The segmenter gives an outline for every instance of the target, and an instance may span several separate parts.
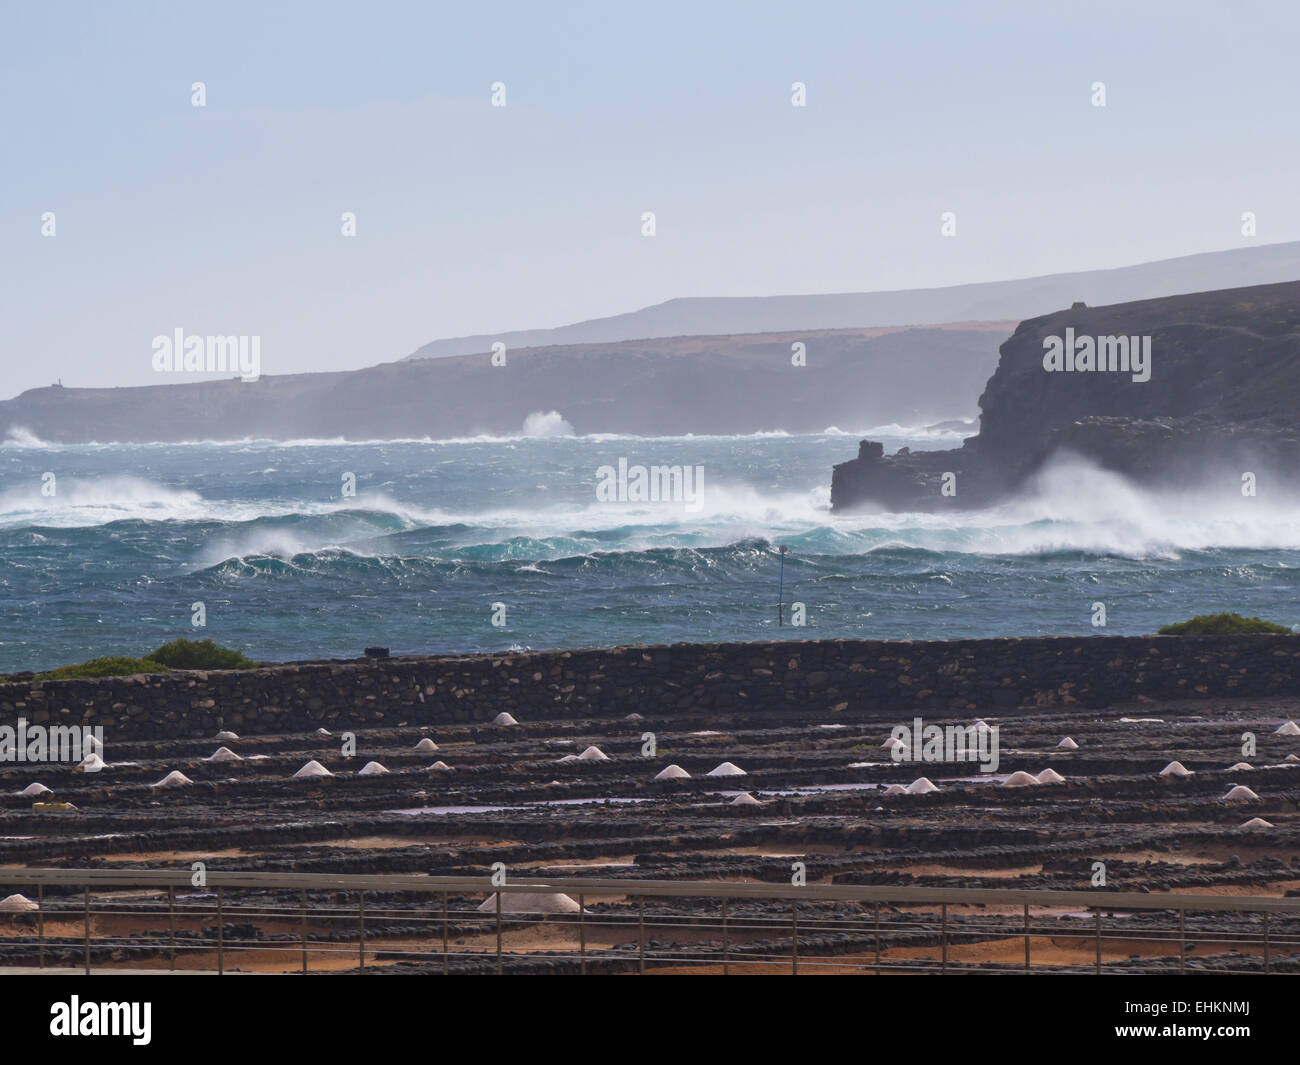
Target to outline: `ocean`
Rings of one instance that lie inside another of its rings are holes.
[[[831,465],[854,457],[860,435],[915,449],[957,446],[957,435],[888,426],[850,433],[670,437],[573,436],[558,415],[530,418],[531,437],[353,443],[332,440],[50,445],[22,433],[0,445],[0,672],[47,668],[109,654],[138,656],[177,636],[206,637],[267,661],[355,657],[374,644],[398,653],[456,653],[653,643],[824,638],[946,638],[1070,634],[1140,634],[1199,613],[1232,610],[1290,625],[1300,621],[1300,505],[1218,488],[1195,493],[1150,494],[1079,459],[1060,460],[1020,499],[986,511],[835,516],[828,509]],[[603,467],[618,469],[677,465],[703,470],[695,502],[597,498]],[[781,581],[787,625],[777,627]],[[1105,604],[1106,625],[1095,627],[1096,603]],[[806,624],[788,624],[796,602]],[[192,626],[200,603],[206,626]]]

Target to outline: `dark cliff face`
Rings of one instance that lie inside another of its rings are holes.
[[[956,450],[884,457],[867,448],[857,459],[834,467],[831,505],[839,511],[872,506],[895,510],[929,510],[986,505],[1013,491],[1053,456],[1067,451],[1143,483],[1176,483],[1207,474],[1267,470],[1285,478],[1300,453],[1300,281],[1281,284],[1185,295],[1098,308],[1080,306],[1023,322],[1001,347],[999,363],[981,398],[981,432]],[[1129,353],[1149,351],[1149,361],[1140,366],[1136,354],[1126,358],[1120,338],[1127,338]],[[941,494],[946,472],[956,494]],[[1045,358],[1060,353],[1053,370],[1045,368]]]
[[[358,371],[266,377],[250,383],[228,380],[113,389],[43,388],[0,403],[0,439],[20,429],[52,442],[346,438],[355,440],[517,434],[532,412],[558,410],[578,433],[614,432],[639,434],[742,433],[774,429],[818,433],[830,426],[882,424],[897,417],[916,425],[969,414],[996,361],[996,346],[1008,323],[981,323],[960,327],[924,329],[866,329],[668,339],[511,351],[504,366],[493,366],[487,354],[385,364]],[[806,365],[792,365],[792,343],[806,344]]]

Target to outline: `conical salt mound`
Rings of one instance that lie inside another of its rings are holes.
[[[921,777],[909,784],[906,789],[907,793],[912,795],[932,793],[940,789],[926,777]]]
[[[881,748],[886,749],[892,752],[896,750],[905,749],[905,744],[897,738],[891,736],[880,745]]]
[[[429,771],[453,771],[453,767],[440,760],[427,767]]]
[[[578,756],[578,760],[587,761],[606,761],[611,760],[597,746],[589,746]]]
[[[991,731],[991,727],[986,722],[979,718],[974,724],[970,726],[970,729],[978,733],[982,733]]]
[[[1300,755],[1292,754],[1288,754],[1284,760],[1285,762],[1292,763],[1300,762]]]
[[[644,720],[643,716],[638,713],[633,712],[625,716],[624,720],[631,721],[640,721]]]
[[[431,738],[425,737],[420,740],[414,747],[415,751],[421,753],[432,753],[438,751],[439,748]]]
[[[1256,801],[1260,798],[1252,789],[1239,785],[1233,787],[1223,798],[1224,801]]]
[[[1056,746],[1060,749],[1075,750],[1080,746],[1072,738],[1067,736],[1060,741]]]
[[[18,795],[28,797],[49,794],[53,793],[52,789],[38,782],[33,782],[19,792]]]
[[[163,778],[150,786],[156,788],[170,788],[187,786],[193,784],[192,780],[179,771],[173,770]]]
[[[316,760],[310,760],[292,776],[296,779],[304,779],[333,776],[331,772]]]
[[[1242,771],[1253,771],[1253,766],[1244,762],[1238,762],[1228,768],[1227,772]]]
[[[580,760],[576,754],[569,753],[556,760],[559,764],[570,763]]]
[[[1017,787],[1037,785],[1039,783],[1038,779],[1028,772],[1022,771],[1017,771],[1008,776],[1002,783],[1002,787]]]
[[[503,892],[501,896],[501,913],[519,913],[566,914],[579,912],[580,907],[577,902],[568,895],[555,893]],[[476,909],[483,913],[496,913],[497,895],[493,894]]]
[[[0,901],[0,913],[15,913],[36,911],[39,905],[21,894],[11,894]]]
[[[103,743],[95,737],[93,733],[85,735],[84,745],[87,753],[102,753],[103,749]]]
[[[734,806],[758,806],[763,804],[748,792],[743,792],[730,801],[729,805]]]
[[[898,784],[891,784],[886,786],[883,792],[884,795],[898,795],[907,794],[907,789],[905,786]]]
[[[107,764],[98,753],[87,755],[79,764],[79,768],[86,772],[93,772],[105,769]]]
[[[204,760],[211,762],[230,762],[243,760],[242,757],[227,747],[221,746],[211,755]]]
[[[333,735],[329,730],[322,727],[320,727],[314,731],[314,736],[327,737]]]
[[[1186,777],[1192,775],[1192,771],[1187,770],[1180,761],[1171,761],[1164,769],[1160,771],[1159,775],[1164,776]]]
[[[1273,824],[1259,817],[1255,817],[1245,822],[1239,827],[1242,829],[1270,829],[1274,827]]]
[[[1065,778],[1049,767],[1040,772],[1035,779],[1040,784],[1053,784],[1065,782]]]
[[[236,733],[227,730],[223,730],[218,732],[214,738],[218,742],[232,742],[241,739]]]
[[[370,761],[358,771],[358,776],[382,775],[390,772],[386,767],[375,761]]]
[[[1300,736],[1300,727],[1293,721],[1289,720],[1273,732],[1277,735]]]
[[[656,774],[653,780],[690,779],[690,773],[676,764],[671,764]]]
[[[493,719],[492,724],[499,726],[510,726],[518,724],[517,720],[513,716],[507,712],[501,712]]]
[[[712,777],[723,777],[747,775],[745,771],[728,761],[720,764],[705,775]]]

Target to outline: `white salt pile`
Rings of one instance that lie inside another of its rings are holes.
[[[1120,717],[1120,723],[1164,723],[1164,719],[1154,718],[1138,718]]]
[[[187,786],[193,784],[192,780],[179,771],[173,770],[163,778],[150,786],[156,788],[170,788]]]
[[[645,719],[638,713],[633,712],[625,716],[624,720],[631,721],[640,721]]]
[[[1274,734],[1279,735],[1300,736],[1300,727],[1293,721],[1288,720],[1285,724],[1274,730]]]
[[[381,764],[375,761],[370,761],[358,771],[358,776],[381,775],[391,772]]]
[[[576,754],[569,753],[556,760],[559,763],[568,763],[580,760]]]
[[[980,718],[969,728],[978,733],[990,732],[991,730],[990,726]]]
[[[926,777],[921,777],[909,784],[905,790],[909,794],[913,795],[930,793],[940,790],[937,786]]]
[[[453,767],[451,767],[444,762],[440,760],[427,767],[429,771],[453,771]]]
[[[734,806],[757,806],[762,805],[761,801],[757,799],[751,794],[747,792],[742,792],[730,801],[729,805]]]
[[[747,775],[745,771],[728,761],[720,764],[706,774],[707,776],[714,777],[734,776]]]
[[[87,753],[102,753],[103,747],[103,743],[95,737],[93,733],[90,733],[85,736],[84,745]]]
[[[420,753],[430,753],[438,751],[439,748],[431,738],[424,737],[415,745],[414,750]]]
[[[0,913],[7,913],[30,912],[38,909],[38,904],[21,894],[12,894],[0,901]]]
[[[51,789],[38,782],[33,782],[16,794],[23,796],[36,796],[54,793]]]
[[[1286,762],[1291,763],[1295,763],[1300,762],[1300,755],[1292,754],[1288,754],[1284,760]]]
[[[1037,775],[1036,779],[1038,784],[1052,784],[1065,782],[1065,778],[1049,767]]]
[[[227,747],[221,746],[211,755],[204,760],[211,762],[230,762],[242,760],[242,757]]]
[[[1260,798],[1254,791],[1247,787],[1238,785],[1233,787],[1223,798],[1224,801],[1256,801]]]
[[[1036,785],[1040,782],[1030,773],[1023,771],[1017,771],[1008,776],[1002,783],[1002,787],[1016,787]]]
[[[687,779],[691,777],[690,773],[679,766],[675,764],[671,764],[655,775],[653,779],[658,780]]]
[[[230,742],[239,740],[240,737],[233,731],[223,730],[218,732],[214,738],[218,742]]]
[[[492,724],[500,726],[512,726],[518,724],[517,720],[513,716],[507,712],[501,712],[493,719]]]
[[[327,737],[333,734],[328,730],[323,727],[319,727],[313,734],[317,736]]]
[[[579,912],[580,907],[576,901],[566,894],[553,893],[506,892],[501,894],[501,913],[519,913],[566,914]],[[493,894],[477,908],[480,913],[496,913],[497,895]]]
[[[891,752],[905,748],[904,743],[897,738],[891,736],[880,745],[881,748],[889,750]]]
[[[1079,744],[1071,738],[1067,736],[1060,741],[1057,745],[1058,748],[1072,750],[1078,749]]]
[[[79,768],[87,772],[94,772],[106,768],[107,764],[98,754],[90,754],[79,763]]]
[[[310,760],[292,776],[296,779],[303,779],[333,776],[331,772],[316,760]]]
[[[1261,818],[1255,817],[1242,824],[1239,829],[1270,829],[1274,827],[1273,824]]]
[[[589,746],[578,756],[578,760],[587,761],[606,761],[611,760],[597,746]]]
[[[1192,775],[1193,771],[1188,770],[1178,761],[1171,761],[1164,769],[1160,771],[1159,775],[1164,776],[1186,777]]]
[[[908,794],[907,789],[905,786],[898,784],[891,784],[886,786],[883,792],[884,795],[897,795]]]
[[[1238,762],[1228,768],[1227,772],[1240,771],[1253,771],[1253,766],[1244,762]]]

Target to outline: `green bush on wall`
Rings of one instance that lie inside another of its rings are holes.
[[[1217,613],[1217,614],[1197,616],[1188,621],[1164,626],[1157,631],[1161,635],[1222,635],[1245,634],[1291,634],[1291,628],[1256,618],[1247,618],[1235,613]]]

